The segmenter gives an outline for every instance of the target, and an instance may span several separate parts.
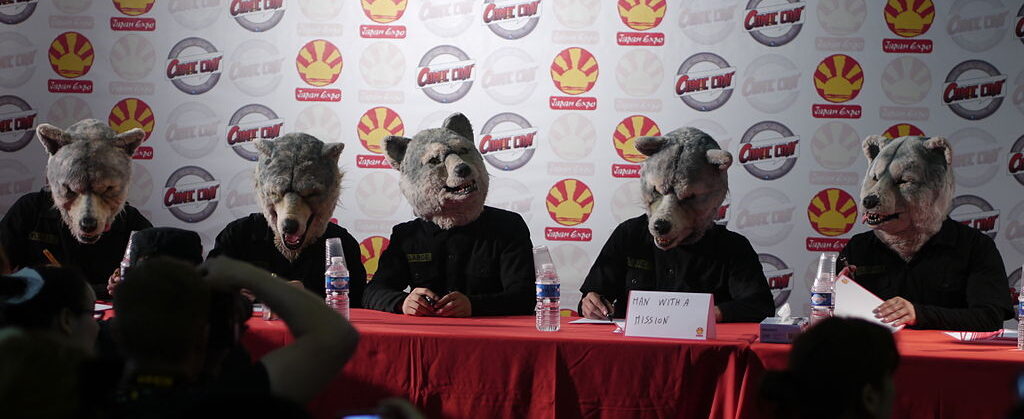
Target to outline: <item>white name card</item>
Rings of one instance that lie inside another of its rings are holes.
[[[631,291],[628,300],[625,332],[626,336],[703,340],[716,338],[713,295],[704,293],[658,292],[652,291]]]

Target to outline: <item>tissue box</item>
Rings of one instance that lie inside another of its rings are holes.
[[[780,317],[771,317],[763,320],[760,324],[760,341],[767,343],[790,343],[801,333],[805,330],[808,324],[808,319],[803,317],[782,318]]]

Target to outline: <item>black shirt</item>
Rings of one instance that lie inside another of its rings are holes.
[[[589,292],[595,292],[610,300],[615,306],[615,317],[625,317],[628,292],[632,290],[709,293],[713,294],[715,304],[722,313],[723,322],[759,322],[774,313],[774,302],[757,255],[746,238],[719,225],[712,226],[702,239],[692,245],[683,245],[667,250],[657,248],[648,230],[648,217],[644,215],[623,221],[614,231],[591,268],[580,290],[584,296]]]
[[[109,231],[105,232],[98,241],[92,244],[84,244],[77,241],[63,221],[49,191],[43,190],[21,196],[0,221],[0,241],[13,267],[24,267],[51,264],[42,251],[48,249],[62,266],[74,266],[82,271],[94,290],[98,299],[110,299],[106,286],[110,276],[118,267],[125,251],[131,232],[152,227],[151,223],[129,204],[116,216]]]
[[[466,225],[445,230],[426,220],[416,219],[393,227],[389,247],[382,253],[374,279],[368,284],[364,302],[366,308],[401,313],[401,304],[406,297],[405,288],[427,288],[442,296],[448,292],[459,291],[469,298],[472,308],[472,315],[512,315],[531,314],[534,304],[534,273],[532,245],[528,228],[520,215],[504,210],[485,206],[480,218]]]
[[[917,320],[913,328],[976,331],[991,331],[1001,329],[1003,320],[1012,318],[1013,312],[1003,262],[993,240],[977,230],[947,218],[938,233],[928,240],[908,263],[871,232],[856,234],[841,252],[837,269],[841,269],[847,264],[856,266],[855,280],[884,301],[899,295],[914,304]]]
[[[292,263],[280,253],[274,242],[274,234],[262,213],[253,213],[248,216],[236,220],[228,224],[217,236],[214,247],[207,257],[224,255],[253,264],[286,279],[303,282],[305,288],[324,297],[326,238],[341,238],[346,264],[350,274],[350,308],[360,308],[366,281],[366,271],[361,261],[359,243],[343,228],[333,223],[328,223],[325,234],[308,245]]]

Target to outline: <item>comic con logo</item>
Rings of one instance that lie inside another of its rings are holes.
[[[237,23],[247,30],[254,32],[264,32],[274,27],[280,22],[283,17],[285,10],[284,0],[231,0],[229,8],[230,15],[234,18]]]
[[[1014,179],[1022,185],[1024,185],[1024,136],[1020,136],[1011,147],[1008,160],[1008,174],[1014,177]]]
[[[462,33],[471,26],[474,19],[479,15],[473,12],[478,0],[422,0],[418,15],[419,19],[429,31],[438,36],[447,38],[454,37]]]
[[[573,95],[579,95],[590,91],[596,83],[599,73],[599,67],[596,57],[584,48],[572,47],[563,50],[556,55],[550,67],[550,75],[557,89],[566,94]]]
[[[795,166],[799,151],[800,136],[795,135],[787,126],[775,121],[762,121],[751,126],[742,136],[738,153],[738,162],[752,175],[763,180],[776,180],[787,174]]]
[[[357,134],[360,141],[364,148],[369,151],[376,154],[383,154],[382,141],[386,136],[403,136],[405,132],[404,128],[404,124],[398,113],[391,109],[386,107],[377,107],[367,111],[361,116],[357,125]]]
[[[785,194],[773,188],[759,188],[744,195],[731,215],[732,219],[732,226],[738,233],[742,234],[755,244],[759,246],[768,246],[782,243],[786,238],[793,228],[793,215],[796,209]]]
[[[801,75],[796,65],[782,55],[768,54],[757,58],[749,64],[745,73],[745,77],[741,83],[741,93],[755,109],[768,113],[778,113],[792,106],[799,94],[799,79]]]
[[[521,182],[512,178],[500,178],[496,177],[491,179],[486,204],[490,206],[503,209],[520,214],[528,224],[532,217],[532,202],[534,197],[529,188]]]
[[[28,81],[35,71],[36,47],[28,38],[16,32],[5,32],[0,34],[0,86],[13,88],[22,85]]]
[[[173,46],[168,55],[168,61],[166,69],[166,76],[176,88],[187,94],[196,95],[210,91],[220,79],[223,54],[216,49],[213,44],[203,38],[191,37],[180,41]]]
[[[0,96],[0,151],[7,152],[17,151],[25,147],[32,139],[35,133],[34,129],[37,112],[29,104],[19,97],[11,95]]]
[[[164,207],[169,210],[175,218],[188,223],[195,223],[200,222],[210,217],[218,206],[218,194],[221,184],[208,171],[196,166],[185,166],[174,171],[166,181],[163,200]]]
[[[77,32],[66,32],[59,35],[52,41],[48,53],[51,68],[59,75],[66,78],[77,78],[87,74],[94,62],[95,52],[89,39]]]
[[[309,85],[317,87],[327,86],[337,81],[343,66],[343,61],[340,50],[331,42],[321,39],[317,39],[307,43],[300,49],[296,59],[296,68],[301,79]]]
[[[893,102],[900,105],[910,105],[918,103],[925,99],[932,84],[932,78],[928,66],[922,61],[914,57],[906,56],[892,60],[883,71],[881,82],[882,89],[886,96]]]
[[[820,191],[812,197],[807,209],[808,220],[815,231],[822,235],[832,237],[845,234],[853,228],[857,218],[857,205],[855,199],[844,190],[836,188],[830,188]]]
[[[361,0],[361,6],[366,17],[377,23],[386,24],[396,21],[402,17],[408,5],[408,0]]]
[[[260,104],[249,104],[237,110],[230,118],[226,137],[227,143],[237,155],[249,161],[258,161],[258,153],[250,143],[258,139],[271,140],[281,136],[284,121],[272,109]]]
[[[654,121],[647,117],[642,115],[633,115],[622,120],[616,127],[612,137],[614,146],[617,153],[622,159],[632,163],[639,163],[645,161],[647,156],[639,152],[635,146],[635,141],[638,137],[645,136],[657,136],[661,135],[660,128]]]
[[[1014,33],[1017,38],[1024,44],[1024,5],[1023,5],[1018,11],[1016,22],[1014,26]]]
[[[1010,244],[1015,249],[1024,256],[1024,201],[1020,201],[1011,211],[1009,215],[1009,220],[1005,228],[1004,237]]]
[[[998,233],[999,225],[999,217],[1000,211],[996,209],[986,200],[976,195],[962,195],[954,198],[952,204],[949,217],[965,225],[976,229],[994,239]]]
[[[117,75],[126,80],[133,81],[141,80],[151,72],[156,62],[156,53],[152,45],[145,37],[135,34],[129,34],[117,40],[111,50],[110,57],[110,63],[112,68]]]
[[[282,67],[285,59],[279,52],[276,46],[272,43],[256,39],[249,39],[237,47],[233,53],[228,68],[228,76],[238,89],[251,96],[264,96],[274,91],[282,79]]]
[[[1012,10],[1006,6],[1002,0],[957,0],[949,10],[946,31],[957,45],[970,52],[980,52],[988,50],[999,44],[1006,35]]]
[[[128,98],[117,102],[111,110],[108,119],[108,123],[112,129],[120,133],[136,128],[142,129],[145,133],[144,141],[148,140],[154,128],[155,121],[155,117],[153,112],[149,105],[140,99],[132,98]]]
[[[6,0],[0,3],[0,23],[9,24],[18,24],[28,19],[34,12],[36,8],[38,0]]]
[[[536,150],[537,128],[533,127],[528,120],[518,114],[505,112],[495,115],[486,122],[481,130],[481,137],[478,148],[486,161],[494,167],[506,171],[519,169],[531,160]]]
[[[380,257],[389,244],[389,240],[382,236],[371,236],[360,242],[360,259],[366,271],[367,281],[371,281],[378,269]]]
[[[682,10],[678,19],[678,25],[686,36],[695,42],[706,45],[715,44],[726,38],[735,26],[734,21],[740,13],[739,6],[736,2],[723,2],[719,0],[688,0],[681,5]]]
[[[450,45],[440,45],[429,50],[421,59],[417,68],[416,79],[417,86],[431,99],[440,103],[452,103],[461,99],[467,95],[473,84],[476,63],[463,51],[457,47]]]
[[[666,11],[666,0],[619,0],[617,3],[617,10],[621,20],[625,25],[634,30],[643,31],[657,27],[664,18]]]
[[[775,47],[787,44],[796,38],[802,28],[806,6],[804,2],[795,0],[789,0],[783,3],[767,5],[765,0],[748,0],[743,23],[744,29],[758,42],[766,46]]]
[[[197,159],[209,155],[221,138],[219,133],[224,124],[220,116],[215,111],[205,104],[200,102],[186,102],[173,109],[167,119],[167,126],[163,140],[168,143],[173,150],[182,156],[189,159]]]
[[[969,120],[978,120],[983,119],[995,113],[1003,102],[1005,91],[1005,84],[1007,77],[991,64],[980,60],[967,60],[954,67],[946,77],[942,95],[943,104],[947,105],[956,115]]]
[[[703,52],[691,56],[682,62],[677,71],[677,79],[675,85],[675,92],[686,105],[698,111],[712,111],[721,107],[728,101],[733,92],[733,81],[736,71],[724,58],[713,53]]]
[[[129,16],[139,16],[148,13],[152,8],[156,0],[113,0],[114,7],[123,14]]]
[[[830,121],[821,126],[816,130],[811,139],[811,151],[816,161],[824,168],[830,170],[841,170],[849,168],[861,155],[861,140],[854,128],[844,122],[836,121]]]
[[[565,179],[558,182],[550,188],[546,198],[546,207],[550,217],[557,223],[564,226],[574,226],[586,222],[593,211],[595,200],[590,188],[580,180],[574,179]]]
[[[31,170],[19,161],[14,159],[8,160],[0,160],[0,213],[6,213],[12,204],[23,195],[33,190],[36,179],[35,170]]]
[[[251,169],[246,169],[237,173],[229,180],[225,198],[225,205],[234,217],[244,217],[255,212],[261,211],[253,185],[253,173]]]
[[[836,54],[826,58],[819,63],[814,74],[814,84],[818,95],[829,102],[838,103],[846,102],[855,99],[863,87],[864,76],[862,67],[854,58],[844,54]]]
[[[761,263],[764,275],[768,282],[776,308],[780,307],[787,302],[793,288],[793,270],[783,261],[774,255],[763,253],[758,254],[759,263]]]
[[[898,123],[886,129],[881,136],[891,139],[907,136],[925,136],[924,131],[912,124],[906,123]]]
[[[483,21],[493,33],[503,38],[511,40],[523,38],[535,29],[539,21],[541,0],[485,0],[483,11]]]
[[[866,19],[867,13],[867,9],[864,0],[826,0],[819,3],[817,9],[817,14],[819,23],[825,31],[832,35],[839,36],[848,36],[858,32]]]
[[[927,32],[933,23],[935,16],[935,7],[931,0],[888,0],[884,9],[884,15],[886,24],[890,30],[896,35],[907,38],[917,37]]]
[[[484,90],[493,100],[505,105],[512,105],[519,104],[528,99],[535,89],[537,84],[537,74],[539,66],[528,53],[518,48],[506,47],[496,51],[485,60],[481,83]]]
[[[991,134],[982,129],[974,127],[968,127],[959,130],[949,135],[949,141],[953,151],[952,166],[955,173],[954,179],[957,185],[971,188],[981,186],[991,181],[1000,170],[1003,162],[1002,158],[1003,154],[1000,142]]]

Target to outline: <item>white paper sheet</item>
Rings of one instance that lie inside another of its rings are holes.
[[[94,310],[96,311],[107,310],[113,308],[111,305],[103,304],[99,303],[95,303]]]
[[[583,318],[569,322],[571,324],[613,324],[613,322],[606,319],[594,319]],[[615,319],[620,321],[623,319]]]
[[[1002,329],[1002,330],[990,332],[975,332],[949,331],[943,332],[946,334],[954,338],[959,341],[973,342],[976,341],[985,341],[1016,342],[1018,334],[1017,330],[1009,329]]]
[[[834,315],[838,317],[847,317],[863,319],[883,326],[894,332],[901,330],[903,326],[895,328],[875,317],[873,310],[883,303],[883,300],[873,294],[852,280],[845,276],[840,276],[836,279],[835,288],[835,306]]]

